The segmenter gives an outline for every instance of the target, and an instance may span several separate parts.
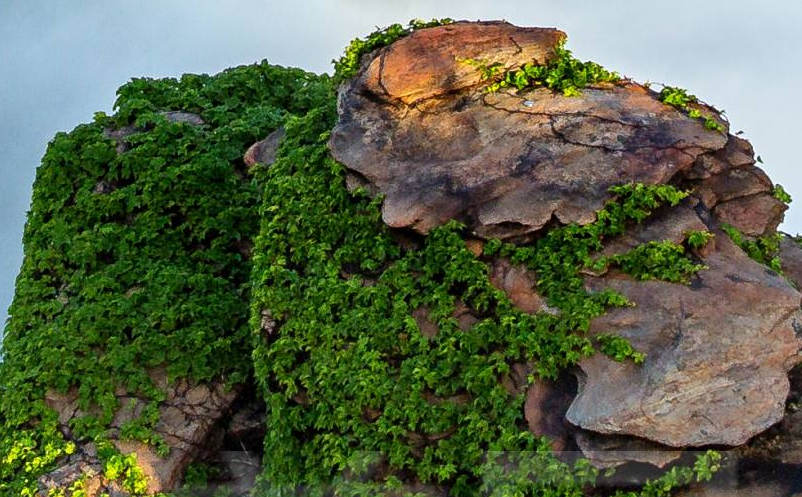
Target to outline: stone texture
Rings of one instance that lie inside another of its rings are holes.
[[[675,461],[681,457],[682,451],[661,446],[636,437],[602,435],[580,429],[575,436],[576,442],[585,457],[596,467],[600,469],[614,468],[632,462],[646,463],[661,468]]]
[[[533,233],[554,220],[564,223],[593,221],[595,212],[609,199],[608,187],[626,182],[665,183],[692,166],[699,155],[717,151],[728,143],[725,134],[710,131],[675,109],[659,102],[654,92],[631,82],[587,88],[577,97],[565,97],[542,87],[517,94],[512,92],[486,93],[471,86],[444,94],[438,78],[431,79],[429,91],[416,90],[416,95],[438,95],[408,106],[402,97],[407,91],[382,93],[366,74],[382,57],[378,56],[341,89],[339,97],[340,118],[329,143],[333,156],[347,167],[354,178],[348,183],[386,196],[382,210],[383,218],[391,227],[408,228],[424,233],[452,218],[466,222],[477,237],[513,238]],[[436,55],[420,54],[422,66],[437,68]],[[472,56],[484,59],[496,52],[489,48]],[[514,35],[515,27],[496,25]],[[407,38],[390,47],[399,51]],[[430,38],[436,34],[436,30],[423,30]],[[388,78],[391,71],[385,64],[383,75]]]
[[[193,113],[182,111],[165,111],[161,113],[169,122],[176,123],[187,123],[196,126],[201,126],[205,124],[204,120],[198,115]]]
[[[268,135],[265,139],[258,142],[249,147],[243,158],[246,165],[252,167],[258,164],[268,166],[275,162],[277,153],[278,146],[285,135],[285,129],[280,127]]]
[[[784,274],[787,278],[799,288],[802,288],[802,247],[796,242],[794,238],[787,234],[783,234],[780,244],[780,251],[779,255],[782,263],[781,267]]]
[[[556,451],[561,451],[566,449],[572,436],[572,430],[565,422],[565,415],[576,394],[576,381],[569,374],[563,374],[555,381],[543,379],[538,379],[527,388],[524,412],[528,427],[531,432],[548,437],[551,441],[552,448]]]
[[[204,451],[210,450],[208,438],[217,424],[228,412],[238,394],[236,389],[226,389],[221,383],[205,384],[193,384],[185,380],[168,383],[164,371],[156,370],[151,375],[156,386],[166,393],[166,399],[159,405],[160,419],[154,431],[164,439],[171,452],[165,457],[158,456],[154,447],[137,442],[121,440],[118,431],[125,423],[139,416],[146,404],[143,400],[120,391],[117,396],[120,407],[111,424],[110,439],[123,454],[136,454],[138,463],[149,480],[148,491],[152,493],[173,491],[181,479],[186,466]],[[65,489],[72,480],[72,476],[80,476],[79,468],[100,468],[95,454],[80,452],[73,459],[40,479],[40,485],[50,489],[53,484]],[[48,405],[58,412],[62,430],[69,438],[70,432],[68,424],[70,420],[85,414],[78,409],[76,391],[65,394],[49,392],[46,398]]]
[[[496,259],[491,264],[489,277],[492,284],[497,288],[505,292],[515,306],[526,313],[548,312],[553,313],[557,311],[548,306],[545,300],[536,291],[536,280],[533,272],[524,267],[511,264],[508,259]]]
[[[688,286],[656,281],[637,282],[620,275],[608,275],[602,278],[587,277],[587,286],[594,291],[611,288],[625,295],[636,306],[613,309],[592,323],[591,334],[602,332],[623,336],[648,357],[642,367],[629,362],[618,363],[601,354],[582,360],[578,396],[568,411],[567,420],[583,429],[609,434],[633,435],[673,447],[715,445],[739,445],[782,419],[785,399],[789,391],[787,373],[799,360],[800,341],[794,330],[802,328],[799,293],[780,276],[751,260],[720,231],[715,231],[716,236],[704,261],[709,268],[700,272]]]
[[[489,22],[467,23],[463,22],[417,31],[378,52],[359,76],[361,85],[375,95],[409,104],[433,97],[449,93],[481,83],[480,75],[476,68],[459,61],[466,59],[480,59],[487,64],[501,63],[505,69],[516,68],[528,62],[544,63],[554,57],[554,48],[566,35],[555,29],[533,28],[520,28],[504,22]]]
[[[717,219],[733,226],[743,233],[750,236],[764,236],[776,231],[777,227],[783,218],[783,214],[787,207],[784,203],[776,199],[769,193],[764,193],[750,196],[740,197],[717,205],[713,212]]]

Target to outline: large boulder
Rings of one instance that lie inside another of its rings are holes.
[[[219,382],[208,384],[191,382],[185,379],[168,382],[164,370],[160,369],[152,372],[153,383],[165,392],[165,399],[159,403],[159,420],[153,432],[161,437],[169,449],[169,453],[162,457],[154,446],[120,437],[120,428],[141,415],[148,401],[120,390],[117,396],[117,401],[121,407],[116,414],[109,430],[110,440],[123,455],[134,454],[147,479],[149,493],[167,492],[175,489],[180,482],[187,465],[206,452],[216,450],[210,444],[212,434],[217,426],[229,412],[238,395],[238,388],[227,387]],[[64,488],[80,477],[87,476],[98,493],[88,495],[95,497],[105,488],[114,488],[117,484],[105,480],[100,462],[92,444],[81,449],[55,471],[40,478],[40,487],[44,489]],[[69,437],[71,421],[87,415],[78,408],[77,392],[73,390],[65,395],[54,391],[47,394],[46,403],[58,412],[62,431]]]
[[[801,296],[783,277],[750,259],[722,232],[717,232],[703,261],[708,268],[698,273],[689,286],[657,281],[635,281],[628,277],[613,274],[600,278],[587,278],[587,285],[593,291],[611,288],[625,295],[635,306],[613,309],[592,323],[590,333],[610,332],[628,339],[635,348],[648,354],[644,366],[616,362],[601,354],[582,360],[579,394],[567,413],[567,419],[577,426],[600,433],[633,435],[676,447],[715,445],[740,445],[782,419],[789,388],[787,373],[799,360],[800,339],[794,331],[802,327]]]
[[[383,219],[392,227],[414,229],[422,234],[454,217],[468,223],[477,236],[506,238],[529,234],[544,227],[552,218],[563,223],[590,222],[609,197],[608,187],[625,182],[664,183],[691,167],[699,155],[721,149],[727,142],[726,135],[708,130],[683,113],[656,100],[654,92],[633,83],[586,88],[579,97],[567,97],[544,88],[520,92],[484,93],[479,78],[447,78],[459,63],[452,62],[445,76],[427,78],[429,89],[420,91],[419,75],[403,66],[384,66],[383,78],[397,80],[398,87],[414,86],[419,97],[409,106],[402,93],[385,92],[371,75],[372,67],[397,53],[416,54],[419,66],[438,68],[442,49],[453,58],[469,57],[493,61],[499,47],[487,43],[479,53],[474,45],[449,45],[463,37],[443,36],[436,51],[425,52],[418,48],[437,34],[437,30],[422,30],[378,52],[356,77],[341,88],[339,104],[340,118],[330,140],[332,153],[359,181],[352,182],[384,194]],[[452,25],[451,32],[464,33],[463,38],[486,29],[485,24]],[[539,50],[546,55],[560,39],[544,29]],[[507,24],[492,24],[514,38],[520,29]],[[522,53],[510,60],[519,65],[533,60]]]
[[[606,466],[626,462],[619,452],[606,463],[597,455],[600,447],[667,450],[641,459],[661,466],[679,455],[673,448],[742,444],[782,419],[789,388],[787,373],[799,361],[800,295],[783,277],[752,260],[719,229],[726,222],[750,237],[771,234],[779,224],[786,206],[773,196],[773,184],[756,164],[750,143],[726,132],[728,126],[715,109],[700,104],[700,110],[724,125],[724,131],[710,130],[687,113],[662,103],[654,90],[630,81],[594,85],[571,97],[542,87],[487,93],[479,76],[468,77],[459,60],[504,61],[506,67],[547,60],[561,38],[553,30],[527,31],[531,51],[504,52],[507,40],[521,36],[521,29],[504,23],[459,23],[448,27],[419,31],[365,58],[358,74],[340,88],[339,120],[329,142],[333,156],[346,166],[350,185],[384,197],[382,217],[389,226],[425,233],[453,218],[465,222],[476,239],[530,240],[554,225],[591,222],[610,197],[609,187],[627,182],[681,185],[694,190],[693,196],[675,209],[666,211],[609,243],[602,255],[620,254],[645,242],[667,240],[682,244],[689,231],[710,230],[716,238],[696,254],[706,266],[689,285],[655,281],[640,281],[616,272],[586,277],[588,291],[612,289],[624,294],[635,306],[616,309],[592,322],[591,334],[610,333],[624,337],[648,356],[644,365],[616,362],[601,354],[582,360],[578,371],[579,391],[565,416],[579,431],[579,445]],[[529,388],[526,416],[532,430],[557,437],[556,448],[565,446],[567,433],[561,420],[545,419],[549,410],[560,419],[567,401],[565,390],[542,382]],[[535,276],[504,261],[491,261],[490,280],[510,295],[514,303],[527,312],[549,311],[542,298],[534,292]],[[497,41],[484,43],[486,32],[492,32]]]

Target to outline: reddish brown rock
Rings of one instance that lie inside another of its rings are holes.
[[[545,301],[536,291],[537,282],[533,273],[524,267],[511,264],[508,259],[496,259],[491,263],[489,277],[492,284],[505,293],[516,307],[527,313],[548,312],[552,313],[557,311],[547,306]]]
[[[780,251],[779,255],[781,262],[781,266],[783,273],[790,281],[796,285],[798,289],[802,288],[802,248],[794,237],[783,233],[780,243]]]
[[[139,442],[122,440],[119,436],[119,428],[140,415],[146,404],[142,399],[119,392],[117,399],[121,406],[111,424],[110,439],[123,454],[135,454],[138,464],[148,479],[148,491],[152,493],[173,491],[179,482],[187,465],[195,459],[201,452],[210,450],[208,438],[215,426],[228,411],[237,396],[237,390],[227,389],[222,383],[206,384],[194,384],[182,379],[168,384],[164,371],[154,371],[152,377],[156,386],[166,393],[166,398],[159,406],[160,418],[154,430],[165,442],[171,451],[164,458],[158,455],[154,447]],[[98,474],[103,474],[95,453],[80,452],[55,471],[40,478],[41,488],[65,488],[86,468],[96,468]],[[61,394],[49,392],[46,399],[48,405],[58,412],[63,431],[69,436],[68,423],[74,418],[85,415],[77,407],[77,393]],[[114,484],[98,480],[98,489]]]
[[[583,373],[578,396],[567,413],[567,420],[582,428],[600,433],[637,436],[673,447],[712,445],[739,445],[782,419],[785,400],[789,391],[787,373],[799,360],[800,342],[795,330],[800,328],[800,295],[785,279],[750,259],[721,232],[716,232],[712,248],[703,261],[709,268],[698,273],[689,286],[656,281],[637,282],[625,277],[587,278],[588,286],[593,291],[610,288],[623,294],[636,306],[613,309],[592,323],[591,334],[602,332],[623,336],[648,357],[642,367],[630,362],[618,363],[601,354],[582,360],[580,364]]]
[[[461,22],[417,31],[386,48],[379,51],[360,76],[361,84],[375,95],[409,104],[479,84],[482,76],[475,68],[461,61],[465,59],[481,60],[488,65],[498,63],[506,69],[516,68],[528,62],[544,63],[553,58],[554,50],[558,43],[565,39],[565,34],[555,29],[533,28],[520,28],[504,22],[481,22],[473,23]]]
[[[784,213],[787,209],[787,205],[773,197],[771,193],[763,193],[750,196],[740,197],[717,205],[713,211],[714,216],[721,222],[731,225],[743,233],[750,236],[764,236],[776,231],[778,225],[782,222]]]
[[[339,101],[340,118],[329,142],[333,155],[350,170],[350,187],[362,186],[374,194],[386,195],[381,214],[391,227],[411,228],[423,234],[452,218],[466,222],[476,237],[516,238],[533,233],[552,221],[588,223],[609,198],[608,187],[626,182],[665,183],[690,168],[700,155],[723,149],[728,140],[724,134],[711,131],[679,111],[658,101],[655,93],[632,82],[586,88],[578,97],[567,97],[542,87],[519,93],[507,92],[487,94],[472,86],[457,90],[440,82],[450,77],[448,70],[437,78],[408,76],[408,67],[386,65],[386,56],[379,55],[340,90]],[[446,30],[421,30],[420,35],[437,41],[439,49],[416,53],[421,66],[440,71],[440,51],[458,51]],[[383,92],[369,70],[384,61],[382,82],[395,72],[397,78],[416,78],[402,90]],[[386,54],[401,51],[404,44],[416,42],[413,35],[392,45]],[[517,37],[517,28],[500,23],[493,28]],[[497,52],[489,45],[472,57],[486,58]],[[403,98],[415,94],[415,105],[407,105]]]
[[[576,394],[576,380],[566,374],[554,381],[539,379],[532,383],[527,390],[524,412],[529,430],[535,434],[545,436],[551,439],[551,446],[556,451],[560,451],[566,448],[571,437],[572,431],[565,423],[565,415]]]
[[[285,128],[281,127],[271,133],[264,139],[250,146],[243,157],[245,164],[250,167],[260,164],[268,166],[275,162],[278,148],[285,134]]]
[[[751,166],[755,164],[754,152],[753,148],[749,142],[736,136],[729,135],[727,143],[724,148],[712,153],[704,154],[698,157],[691,169],[684,176],[689,179],[705,179],[715,175],[719,174],[732,167],[737,168]]]

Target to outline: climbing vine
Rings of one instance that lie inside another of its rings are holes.
[[[514,88],[521,90],[531,87],[544,87],[560,92],[566,96],[575,96],[580,94],[581,89],[593,84],[604,83],[614,83],[620,81],[621,77],[618,73],[606,70],[600,65],[594,62],[583,62],[575,58],[570,51],[564,47],[564,39],[554,49],[554,57],[543,65],[527,63],[515,70],[505,71],[503,63],[499,62],[488,64],[484,61],[477,59],[460,59],[463,63],[476,67],[487,84],[483,91],[493,93],[505,88]]]
[[[242,150],[280,125],[288,115],[304,113],[330,94],[328,77],[262,63],[228,70],[216,76],[186,75],[179,79],[136,79],[119,89],[115,116],[98,113],[93,122],[54,137],[38,170],[30,213],[24,235],[25,256],[5,333],[0,378],[0,495],[34,495],[37,477],[74,449],[74,442],[102,441],[118,407],[118,389],[151,402],[138,417],[121,427],[121,437],[154,444],[163,454],[168,447],[151,430],[158,420],[157,405],[165,396],[150,379],[153,368],[164,367],[169,377],[242,383],[251,375],[248,315],[249,242],[257,233],[258,187],[243,171]],[[74,395],[83,414],[71,421],[71,439],[64,439],[55,414],[44,401],[46,391]],[[164,111],[193,112],[204,124],[170,121]],[[121,145],[111,135],[119,129],[129,135]]]
[[[527,431],[522,417],[523,388],[509,389],[503,380],[515,364],[532,362],[531,378],[555,378],[560,371],[594,352],[594,343],[586,334],[590,321],[611,306],[627,305],[626,298],[612,291],[587,292],[578,270],[597,263],[591,257],[607,240],[623,233],[627,226],[644,220],[661,206],[674,206],[688,194],[669,186],[626,185],[611,189],[615,198],[598,215],[598,222],[555,229],[533,245],[521,247],[491,240],[479,259],[465,246],[465,226],[453,221],[433,230],[414,247],[403,247],[380,219],[380,198],[372,199],[363,191],[347,192],[343,167],[330,157],[326,144],[336,119],[335,95],[305,116],[290,119],[275,163],[255,173],[265,193],[261,229],[256,241],[252,287],[255,375],[263,389],[271,420],[265,442],[265,466],[258,495],[282,495],[301,487],[314,496],[333,486],[337,495],[361,495],[408,487],[445,486],[452,495],[473,495],[492,471],[481,462],[491,452],[536,454],[540,464],[555,468],[554,480],[540,481],[544,495],[575,495],[596,475],[584,464],[572,467],[559,462],[547,451],[547,441]],[[536,271],[539,290],[559,312],[528,315],[516,309],[505,295],[489,283],[487,261],[494,256],[507,257]],[[677,281],[701,268],[686,261],[651,253],[608,261],[608,265],[647,264],[652,278],[671,273]],[[622,341],[601,339],[603,349],[640,361],[638,352],[623,350]],[[455,315],[461,307],[475,317],[468,330]],[[421,319],[430,321],[439,330],[432,337],[423,333]]]
[[[705,128],[712,131],[725,132],[725,127],[710,115],[702,113],[698,108],[693,106],[693,104],[698,104],[699,100],[696,96],[691,94],[686,90],[681,88],[669,86],[663,86],[659,95],[660,101],[666,104],[686,112],[689,117],[702,120]]]
[[[625,254],[599,257],[604,244],[661,209],[676,205],[688,194],[670,186],[623,185],[610,189],[611,198],[591,224],[554,228],[538,241],[521,247],[491,239],[479,257],[467,248],[465,226],[453,220],[421,238],[403,243],[381,220],[381,199],[346,190],[343,169],[329,154],[326,144],[336,119],[335,85],[356,73],[362,55],[420,29],[451,22],[447,19],[390,26],[350,45],[331,78],[261,63],[232,69],[215,76],[187,75],[177,80],[136,79],[119,89],[115,115],[97,114],[93,122],[53,138],[38,173],[25,238],[25,257],[5,339],[0,379],[0,494],[35,496],[38,477],[90,439],[99,446],[104,476],[136,496],[145,493],[147,483],[134,458],[118,453],[107,440],[120,389],[149,401],[141,416],[122,427],[123,436],[168,449],[153,432],[163,394],[150,378],[154,368],[164,367],[169,377],[237,383],[256,378],[268,407],[264,470],[256,495],[415,493],[437,486],[454,496],[509,495],[579,496],[599,473],[585,460],[566,465],[551,454],[547,440],[528,431],[522,416],[526,383],[549,378],[597,351],[639,364],[648,359],[619,336],[586,334],[592,319],[628,300],[613,291],[588,292],[580,271],[618,269],[637,278],[683,282],[703,267],[693,262],[693,252],[710,237],[692,232],[681,245],[665,242],[643,245]],[[561,46],[556,60],[544,67],[525,67],[497,82],[513,86],[542,85],[571,96],[588,84],[619,79],[595,64],[578,62]],[[537,289],[557,312],[525,314],[488,281],[488,262],[500,256],[533,269],[538,278]],[[634,495],[654,497],[695,479],[709,479],[719,456],[711,452],[699,457],[695,468],[675,468]],[[246,172],[240,158],[245,148],[282,124],[287,129],[274,164]],[[74,394],[84,415],[73,420],[66,438],[44,395],[51,391]],[[196,113],[204,124],[170,121],[165,110]],[[512,370],[531,363],[530,376],[517,385]],[[421,331],[424,320],[438,328],[432,336]],[[123,130],[130,135],[120,144],[110,133]],[[80,496],[80,480],[70,492]]]
[[[748,238],[736,228],[728,224],[724,224],[720,227],[730,238],[736,245],[746,252],[749,257],[759,263],[767,266],[779,274],[782,274],[781,260],[779,256],[779,245],[782,239],[782,235],[778,233],[752,238]]]

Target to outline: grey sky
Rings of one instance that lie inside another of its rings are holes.
[[[744,130],[765,162],[766,172],[802,202],[802,178],[796,173],[799,126],[795,119],[802,111],[797,85],[802,79],[802,2],[787,0],[768,2],[728,0],[675,0],[671,2],[568,0],[452,0],[444,1],[402,0],[216,0],[128,0],[0,0],[0,261],[0,321],[4,323],[21,257],[21,234],[36,167],[52,134],[90,120],[96,110],[111,111],[116,88],[134,76],[177,76],[185,72],[217,72],[227,67],[267,59],[272,63],[297,66],[316,72],[330,71],[330,60],[338,56],[351,38],[365,35],[376,27],[413,18],[505,19],[517,25],[558,27],[569,33],[569,46],[580,59],[591,59],[639,81],[650,80],[686,87],[706,101],[726,110],[735,130]],[[782,229],[794,233],[802,231],[802,208],[794,203]]]

